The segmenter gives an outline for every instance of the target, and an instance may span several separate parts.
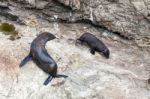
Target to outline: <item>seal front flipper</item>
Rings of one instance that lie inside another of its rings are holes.
[[[21,62],[19,66],[20,67],[21,67],[27,63],[28,61],[32,60],[32,55],[30,54],[24,58]]]
[[[95,55],[95,48],[91,48],[90,51],[91,54],[94,55]]]
[[[49,77],[45,80],[44,85],[47,85],[53,78],[50,74]]]

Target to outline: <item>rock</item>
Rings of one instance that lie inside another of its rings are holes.
[[[50,21],[50,22],[54,21],[69,22],[85,22],[89,21],[91,25],[92,24],[100,27],[104,27],[105,29],[110,31],[114,33],[114,34],[118,34],[122,37],[126,39],[132,40],[138,45],[143,48],[143,46],[137,42],[140,42],[136,39],[143,39],[149,35],[150,29],[150,20],[149,16],[150,10],[150,4],[148,0],[143,1],[139,0],[134,1],[126,0],[128,1],[110,0],[102,0],[104,1],[98,0],[49,0],[16,0],[18,1],[17,6],[25,7],[34,9],[42,9],[42,11],[32,11],[42,18]],[[143,43],[145,47],[150,47],[149,43],[143,41],[145,40],[142,40],[142,44]],[[58,16],[57,19],[53,16]]]
[[[144,39],[142,37],[146,38],[148,34],[149,36],[150,28],[150,24],[145,20],[147,19],[149,20],[148,12],[149,14],[150,10],[150,9],[147,8],[149,5],[148,1],[140,1],[142,0],[134,1],[123,1],[115,0],[117,1],[112,0],[108,0],[109,2],[106,0],[103,1],[99,0],[93,1],[95,0],[80,0],[82,6],[83,4],[82,8],[79,9],[82,11],[83,11],[81,15],[82,19],[78,19],[78,15],[75,20],[87,19],[92,21],[92,23],[97,25],[105,27],[109,30],[111,30],[114,32],[119,32],[121,36],[123,36],[126,38],[132,39],[137,39],[137,37],[140,37],[140,39]],[[112,3],[108,3],[110,2],[114,2]],[[146,46],[150,46],[149,44]],[[76,15],[77,14],[73,15],[76,16]],[[136,42],[137,44],[139,43],[137,42]],[[136,41],[138,40],[134,40]]]
[[[39,9],[44,9],[49,2],[45,1],[39,1],[37,2],[36,3],[36,8]]]
[[[44,9],[45,7],[49,2],[46,0],[17,0],[18,2],[26,4],[23,6],[26,6],[28,8],[33,8],[40,9]],[[50,1],[51,0],[49,0],[49,1]]]
[[[109,34],[106,35],[106,30],[98,30],[88,24],[84,24],[78,23],[74,24],[56,23],[48,23],[48,22],[34,17],[34,20],[38,20],[37,26],[31,26],[29,23],[25,26],[11,23],[15,25],[17,31],[22,35],[20,39],[17,39],[13,41],[9,40],[7,36],[0,34],[0,47],[1,45],[0,54],[0,64],[1,69],[0,78],[0,97],[3,99],[111,99],[122,99],[150,98],[150,91],[149,87],[148,80],[150,76],[149,71],[150,73],[149,64],[150,52],[143,50],[139,49],[136,45],[128,45],[127,43],[122,43],[119,39],[115,40],[111,39]],[[31,61],[27,63],[23,68],[19,68],[19,64],[22,59],[29,53],[30,45],[33,39],[42,31],[47,31],[52,33],[57,36],[57,39],[50,41],[46,44],[46,48],[48,52],[56,61],[58,65],[58,73],[70,76],[66,79],[60,78],[53,79],[48,86],[44,86],[43,83],[48,76]],[[95,55],[91,55],[88,47],[83,45],[77,44],[75,46],[76,39],[86,31],[94,34],[106,44],[110,50],[110,59],[106,59],[101,55],[97,53]],[[102,37],[98,32],[105,33]],[[130,42],[126,40],[125,40],[125,42]],[[118,36],[113,36],[113,38]]]
[[[145,48],[150,46],[149,27],[149,9],[150,9],[148,0],[128,0],[124,1],[118,0],[50,0],[24,0],[8,1],[2,0],[0,3],[0,11],[7,14],[11,14],[22,20],[25,25],[19,25],[10,19],[14,17],[8,17],[0,15],[0,22],[2,23],[7,22],[15,25],[18,34],[21,38],[13,41],[9,40],[9,36],[0,32],[0,68],[1,66],[0,75],[0,98],[3,99],[146,99],[150,98],[150,86],[149,82],[150,74],[149,62],[150,56],[150,50]],[[19,63],[29,52],[31,42],[37,35],[44,31],[50,32],[56,35],[57,39],[51,41],[46,44],[46,48],[49,54],[54,58],[58,65],[58,73],[68,75],[67,79],[59,78],[61,79],[54,79],[48,86],[44,86],[43,83],[48,76],[31,61],[27,63],[23,68],[19,68]],[[76,43],[76,39],[86,32],[90,32],[103,41],[110,50],[110,59],[105,59],[101,54],[97,53],[95,55],[91,55],[87,46]]]
[[[80,4],[80,0],[56,0],[59,1],[61,3],[62,3],[66,6],[68,6],[72,8],[74,10],[79,10],[81,5]]]

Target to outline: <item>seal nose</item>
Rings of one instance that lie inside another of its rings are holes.
[[[104,56],[108,59],[109,59],[110,53],[108,49],[107,49],[102,52]]]

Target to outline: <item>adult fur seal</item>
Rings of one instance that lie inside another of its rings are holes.
[[[52,40],[56,38],[53,34],[46,32],[43,33],[37,36],[39,37],[35,38],[31,44],[30,51],[29,55],[28,55],[21,61],[20,66],[21,67],[27,63],[28,61],[32,60],[36,63],[39,68],[40,68],[45,72],[49,74],[49,76],[44,83],[44,85],[47,85],[53,78],[58,77],[62,77],[66,78],[68,76],[64,75],[58,75],[57,72],[57,65],[53,58],[50,56],[45,48],[45,45],[47,41]]]
[[[102,52],[106,58],[109,58],[110,53],[109,50],[102,41],[101,41],[92,34],[88,33],[84,33],[79,39],[76,40],[79,40],[82,44],[83,42],[87,43],[90,48],[91,55],[92,53],[94,56],[95,52],[95,51],[100,52]]]

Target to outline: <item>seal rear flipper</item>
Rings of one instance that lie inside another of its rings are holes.
[[[60,74],[55,75],[57,76],[55,77],[60,78],[62,77],[67,78],[68,76]]]
[[[28,61],[32,60],[32,57],[30,53],[29,55],[24,58],[21,62],[19,66],[20,67],[21,67],[27,63]]]
[[[53,78],[50,74],[49,77],[45,80],[44,85],[47,85]]]

